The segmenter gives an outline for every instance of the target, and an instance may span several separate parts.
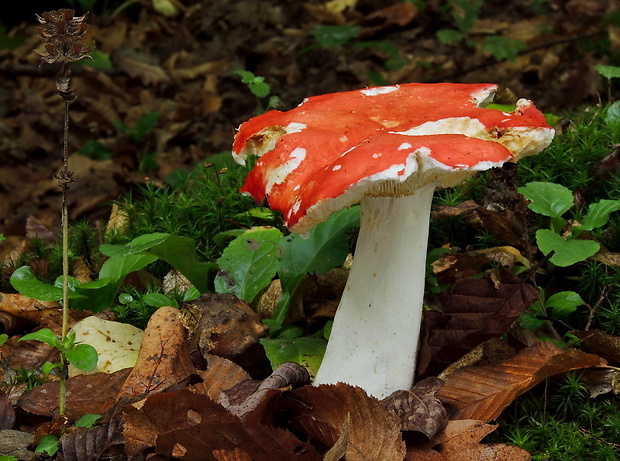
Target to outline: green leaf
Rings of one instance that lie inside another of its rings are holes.
[[[314,37],[321,46],[327,48],[340,46],[345,44],[357,37],[361,29],[359,26],[351,25],[316,25],[310,30],[310,34]]]
[[[6,334],[0,334],[0,346],[4,345],[8,339],[8,335]]]
[[[456,42],[461,40],[466,37],[464,33],[457,30],[451,29],[441,29],[436,32],[436,35],[439,41],[444,44],[448,44]]]
[[[606,124],[620,124],[620,101],[616,101],[608,106],[607,110],[605,112],[604,117]]]
[[[541,327],[545,324],[545,320],[537,318],[536,314],[531,312],[525,312],[520,318],[519,324],[523,328],[527,330],[534,330]]]
[[[546,182],[530,182],[525,187],[521,187],[517,190],[527,199],[531,201],[527,206],[533,211],[540,214],[551,217],[560,217],[573,206],[574,200],[572,192],[564,186],[558,184]]]
[[[598,243],[590,240],[579,240],[577,239],[567,240],[553,231],[546,229],[541,229],[536,232],[537,245],[543,254],[547,255],[552,251],[556,251],[549,261],[557,266],[566,267],[585,260],[589,257],[594,255],[599,250],[600,246]]]
[[[120,282],[117,283],[109,278],[99,278],[99,279],[77,286],[75,290],[77,294],[82,295],[82,298],[73,299],[70,305],[71,309],[77,309],[88,310],[94,313],[97,313],[109,308],[118,290]]]
[[[107,256],[113,257],[114,256],[124,256],[143,252],[155,246],[164,242],[169,238],[171,234],[165,233],[153,233],[141,235],[126,244],[122,245],[118,245],[104,244],[99,247],[100,252]]]
[[[604,200],[589,205],[588,212],[583,222],[580,226],[575,226],[577,229],[590,231],[603,226],[607,224],[611,213],[615,212],[620,210],[620,200]]]
[[[78,344],[66,351],[67,360],[78,369],[84,371],[93,371],[97,365],[98,360],[98,356],[97,352],[93,346],[86,344]]]
[[[576,310],[578,306],[585,304],[585,303],[579,294],[573,291],[562,291],[550,296],[545,303],[545,308],[552,308],[552,318],[559,318],[568,316]]]
[[[131,136],[132,136],[133,140],[137,142],[141,141],[147,134],[153,132],[159,120],[160,116],[159,112],[155,111],[144,114],[139,120],[138,120]]]
[[[158,259],[164,260],[186,276],[195,287],[202,293],[207,292],[209,276],[218,266],[214,263],[199,262],[196,257],[196,244],[194,239],[163,233],[154,233],[140,236],[125,245],[100,245],[100,252],[112,257],[103,264],[99,277],[107,277],[117,280],[136,270],[141,269],[148,264]],[[126,261],[122,258],[133,254],[133,258]]]
[[[50,374],[54,368],[56,368],[60,366],[58,363],[46,362],[42,365],[41,370],[46,376]]]
[[[46,453],[47,455],[52,456],[58,452],[59,445],[59,441],[58,437],[52,434],[42,436],[35,449],[35,453]]]
[[[18,461],[18,458],[14,457],[15,456],[4,455],[0,455],[0,461]]]
[[[509,60],[514,62],[518,56],[519,52],[524,50],[526,48],[526,44],[521,40],[500,36],[490,36],[485,38],[482,44],[482,49],[490,54],[498,61]]]
[[[270,362],[272,369],[276,369],[281,364],[287,362],[293,362],[298,363],[306,367],[311,375],[315,377],[325,352],[327,342],[324,338],[308,337],[301,337],[292,339],[261,339],[260,341]]]
[[[620,66],[601,65],[597,65],[596,67],[595,65],[595,70],[604,77],[608,79],[615,78],[620,78]]]
[[[256,78],[255,74],[249,71],[245,70],[237,70],[233,72],[233,73],[240,76],[242,83],[247,84],[253,83]]]
[[[4,236],[5,235],[0,233],[0,243],[6,240],[6,237]]]
[[[88,140],[79,148],[78,153],[85,156],[98,161],[108,160],[112,158],[112,151],[105,147],[101,142],[94,140]]]
[[[192,301],[199,298],[202,294],[193,286],[192,286],[186,290],[183,294],[182,300],[185,302]]]
[[[90,428],[94,426],[98,419],[102,418],[102,415],[94,414],[86,414],[81,417],[77,422],[76,420],[75,426],[78,427]]]
[[[308,274],[320,274],[340,265],[344,262],[349,252],[349,244],[346,234],[347,230],[359,226],[359,207],[351,207],[332,214],[328,220],[318,225],[310,231],[308,238],[293,234],[282,239],[280,245],[282,252],[282,256],[278,273],[282,287],[282,295],[278,303],[273,319],[277,323],[282,324],[287,314],[292,296],[304,276]]]
[[[131,273],[139,270],[158,259],[154,254],[132,254],[131,255],[110,257],[109,259],[105,261],[100,270],[99,278],[110,279],[114,282],[118,283],[122,282],[127,275]]]
[[[62,348],[61,342],[59,337],[48,328],[44,328],[25,335],[20,338],[19,341],[30,340],[37,340],[48,344],[56,349],[61,350]]]
[[[147,293],[141,298],[147,305],[159,308],[166,306],[172,306],[178,308],[178,302],[172,299],[161,293]]]
[[[103,52],[97,49],[96,49],[88,53],[92,59],[85,59],[77,63],[79,64],[96,68],[103,69],[112,69],[113,65],[109,54]],[[90,7],[84,11],[91,11]]]
[[[63,297],[63,290],[59,288],[40,281],[32,273],[28,266],[23,266],[14,271],[10,279],[11,284],[15,290],[28,297],[42,301],[60,301]]]
[[[278,258],[278,244],[283,235],[277,228],[263,227],[257,227],[248,230],[231,242],[217,261],[221,272],[215,279],[215,288],[218,293],[233,293],[241,299],[251,302],[259,292],[269,284],[275,275],[279,265]]]

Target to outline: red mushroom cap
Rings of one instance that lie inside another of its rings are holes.
[[[250,194],[259,202],[267,197],[270,207],[283,213],[286,225],[294,232],[305,232],[337,210],[360,201],[363,196],[405,195],[430,182],[445,186],[455,185],[476,171],[483,170],[539,152],[551,142],[554,132],[547,124],[544,116],[530,101],[520,100],[515,111],[510,113],[479,107],[491,99],[497,87],[491,84],[423,84],[414,83],[309,97],[296,108],[287,112],[271,111],[241,124],[233,145],[233,154],[238,162],[243,163],[248,155],[261,156],[247,178],[241,192]]]

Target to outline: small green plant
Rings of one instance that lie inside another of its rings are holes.
[[[607,79],[608,89],[608,99],[612,101],[611,88],[611,80],[615,78],[620,78],[620,66],[602,65],[598,65],[594,67],[596,71],[605,78]]]
[[[265,82],[265,77],[255,75],[251,72],[246,70],[238,70],[233,72],[241,78],[242,83],[246,84],[251,92],[258,100],[258,106],[257,113],[262,113],[275,108],[282,104],[279,97],[274,95],[268,96],[271,94],[271,86]],[[263,101],[269,96],[267,102],[263,106]]]
[[[91,371],[97,366],[97,352],[92,346],[85,344],[78,344],[75,340],[75,333],[71,330],[65,337],[60,337],[47,328],[43,328],[32,333],[27,334],[20,338],[19,341],[32,340],[40,341],[48,344],[58,350],[61,356],[61,361],[57,363],[46,362],[41,369],[46,375],[51,373],[53,369],[58,369],[58,375],[66,375],[68,370],[66,368],[69,363],[73,365],[77,368],[84,371]]]
[[[576,311],[578,307],[584,305],[585,303],[579,294],[573,291],[565,291],[557,293],[545,299],[544,291],[540,290],[540,299],[529,307],[529,311],[522,315],[520,319],[520,324],[523,328],[531,330],[538,329],[550,321],[564,322]]]
[[[35,453],[44,453],[51,457],[59,451],[59,437],[54,434],[47,434],[40,439],[35,449]],[[97,414],[88,414],[83,416],[75,423],[75,427],[92,428],[95,424],[102,416]],[[2,461],[1,457],[0,461]]]
[[[56,89],[64,102],[63,145],[62,153],[63,167],[57,178],[62,194],[61,214],[62,220],[62,235],[63,265],[61,286],[58,299],[62,304],[62,321],[61,332],[59,336],[46,329],[40,330],[22,338],[40,340],[60,350],[60,362],[56,365],[47,367],[47,373],[57,365],[59,373],[59,398],[58,413],[63,417],[66,413],[66,383],[68,375],[68,362],[79,364],[78,368],[96,367],[97,355],[93,347],[87,348],[75,344],[75,336],[68,333],[69,289],[69,250],[68,193],[71,185],[74,181],[73,173],[68,169],[69,106],[77,98],[71,86],[72,72],[68,64],[89,58],[89,53],[94,49],[94,44],[84,44],[87,26],[84,21],[86,16],[75,17],[73,10],[63,9],[44,13],[36,18],[44,27],[39,30],[39,37],[45,45],[45,53],[37,53],[47,64],[61,63],[61,67],[56,76]],[[93,359],[95,364],[91,366]]]
[[[321,46],[325,48],[332,48],[339,47],[348,43],[359,35],[361,29],[359,26],[351,25],[327,25],[317,24],[310,31],[310,33]]]
[[[569,189],[558,184],[543,182],[532,182],[517,190],[529,201],[528,207],[534,212],[550,218],[550,224],[548,229],[540,229],[536,231],[536,239],[538,247],[544,255],[551,255],[550,262],[557,266],[564,267],[583,261],[597,253],[600,248],[600,244],[594,240],[579,238],[589,232],[599,228],[607,224],[611,213],[620,210],[620,200],[602,200],[589,206],[588,211],[579,224],[571,224],[562,217],[574,204],[573,195]]]
[[[441,43],[448,44],[460,41],[464,41],[467,47],[474,47],[475,41],[469,37],[475,23],[478,19],[480,10],[484,3],[484,0],[449,0],[446,7],[450,12],[457,29],[439,29],[436,34]],[[508,60],[515,61],[519,52],[525,49],[526,45],[520,40],[502,36],[488,36],[481,42],[481,49],[492,55],[497,61]]]

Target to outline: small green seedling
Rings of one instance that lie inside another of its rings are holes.
[[[49,374],[54,368],[59,368],[61,373],[66,372],[62,368],[67,366],[67,363],[70,363],[80,370],[85,371],[91,371],[96,367],[98,358],[96,350],[91,346],[87,344],[77,344],[75,341],[75,334],[72,330],[65,336],[64,340],[47,328],[44,328],[23,336],[19,341],[30,340],[37,340],[48,344],[58,350],[61,355],[61,359],[60,363],[52,363],[48,362],[42,366],[42,370],[45,374]]]
[[[351,25],[322,25],[320,24],[313,27],[310,31],[310,33],[323,48],[332,48],[339,47],[348,43],[359,35],[361,29],[359,26]]]
[[[577,310],[577,308],[585,303],[579,294],[573,291],[566,291],[558,292],[546,299],[543,291],[541,289],[540,299],[529,307],[529,311],[522,315],[520,321],[520,325],[524,328],[530,330],[538,329],[544,325],[548,319],[557,320],[564,320]]]
[[[566,267],[585,260],[597,253],[601,245],[596,241],[584,238],[578,238],[585,232],[599,228],[607,224],[611,213],[620,210],[620,200],[602,200],[589,206],[588,211],[581,224],[568,226],[567,220],[562,217],[574,204],[574,198],[570,190],[559,184],[544,182],[532,182],[517,190],[530,202],[528,206],[531,210],[539,214],[550,217],[550,229],[539,229],[536,233],[536,239],[538,247],[545,256],[553,252],[550,262],[559,267]]]
[[[243,84],[246,84],[251,92],[259,100],[257,113],[262,113],[275,108],[281,104],[280,98],[274,95],[270,96],[264,109],[261,101],[269,96],[271,89],[270,85],[265,82],[265,77],[257,76],[251,72],[246,70],[238,70],[233,72],[240,77]]]
[[[479,12],[485,2],[482,0],[448,0],[445,10],[449,9],[456,28],[457,29],[437,29],[436,36],[441,43],[448,44],[464,40],[467,47],[471,48],[475,46],[477,42],[473,39],[468,37],[475,23],[479,18]],[[508,60],[515,61],[519,52],[526,48],[526,44],[520,40],[502,36],[489,36],[482,40],[481,45],[482,50],[486,51],[498,61]]]
[[[49,434],[42,437],[39,441],[35,449],[35,453],[44,453],[49,456],[53,456],[58,452],[59,446],[59,438],[55,435]]]
[[[608,89],[608,97],[611,101],[611,79],[616,78],[620,78],[620,66],[602,65],[598,65],[594,67],[596,71],[605,78],[607,79]]]

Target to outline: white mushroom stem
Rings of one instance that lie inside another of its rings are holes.
[[[344,382],[361,387],[376,398],[383,398],[400,389],[410,389],[413,383],[422,315],[430,210],[435,184],[428,184],[409,196],[395,197],[366,197],[361,200],[361,224],[352,268],[336,314],[325,356],[314,383],[319,384]]]

